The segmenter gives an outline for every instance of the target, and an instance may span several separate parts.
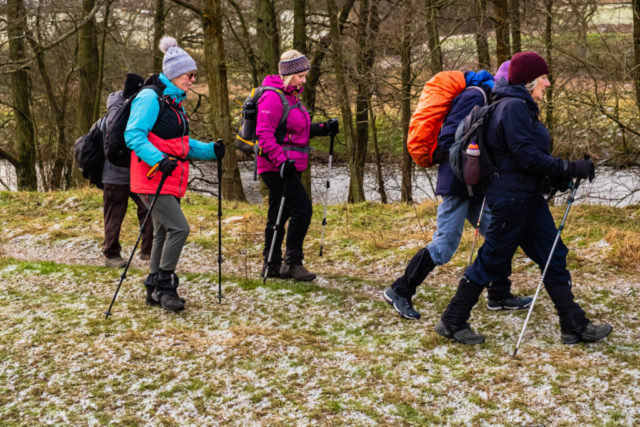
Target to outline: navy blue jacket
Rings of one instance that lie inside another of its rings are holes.
[[[438,137],[438,148],[448,153],[455,140],[455,134],[459,124],[473,109],[476,105],[483,106],[485,99],[480,91],[476,89],[467,88],[458,96],[454,100],[451,108],[444,122]],[[466,198],[470,197],[466,184],[456,178],[452,171],[450,164],[448,160],[439,165],[437,182],[435,195],[448,195]],[[482,200],[483,194],[479,188],[473,187],[474,200]]]
[[[496,106],[488,123],[486,139],[493,160],[498,167],[499,177],[493,180],[486,190],[487,194],[524,199],[547,193],[549,189],[547,176],[564,176],[563,160],[552,157],[550,151],[550,136],[548,131],[539,119],[539,108],[523,85],[501,85],[495,87],[493,93],[493,102],[507,98]]]

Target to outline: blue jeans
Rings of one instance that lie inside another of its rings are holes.
[[[456,196],[444,195],[442,203],[438,206],[437,221],[437,229],[432,241],[426,248],[420,250],[412,259],[407,266],[403,275],[392,284],[392,288],[396,293],[405,298],[409,298],[415,294],[417,288],[437,265],[442,265],[449,262],[457,250],[462,236],[465,220],[469,221],[475,229],[479,215],[482,203],[473,201],[469,199]],[[511,284],[508,278],[511,272],[494,281],[488,288],[489,298],[493,300],[502,300],[511,297],[510,288]],[[492,218],[488,207],[486,203],[479,232],[484,235]]]

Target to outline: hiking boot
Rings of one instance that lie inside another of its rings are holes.
[[[420,313],[414,309],[412,303],[411,298],[406,299],[396,293],[392,288],[388,288],[387,290],[383,292],[383,297],[385,301],[394,307],[394,308],[403,318],[411,320],[416,320],[420,318]]]
[[[590,342],[594,342],[604,338],[609,335],[612,331],[612,326],[608,324],[598,325],[589,322],[585,329],[579,334],[571,334],[561,333],[561,341],[565,344],[575,344],[581,341]]]
[[[435,331],[440,335],[446,338],[451,338],[458,342],[465,344],[480,344],[485,341],[485,337],[482,335],[477,333],[472,329],[470,328],[470,324],[466,323],[464,327],[458,328],[449,328],[440,320],[435,327]]]
[[[152,294],[152,298],[163,307],[162,308],[168,311],[175,312],[184,309],[185,304],[185,300],[178,295],[177,290],[179,284],[179,280],[177,275],[173,273],[168,273],[160,272],[157,277],[155,290]]]
[[[311,281],[315,279],[316,275],[308,271],[302,264],[292,265],[288,263],[284,263],[281,268],[279,272],[281,278],[285,279],[292,278],[299,281]]]
[[[157,275],[159,273],[150,273],[144,281],[144,285],[146,289],[146,293],[145,304],[151,306],[156,306],[160,303],[152,297],[156,287]]]
[[[265,272],[267,278],[281,278],[281,274],[282,262],[271,262],[268,266],[266,261],[264,261],[263,266],[261,272],[261,277],[264,277]]]
[[[123,268],[127,265],[127,260],[124,259],[120,256],[119,256],[115,258],[106,258],[105,261],[105,265],[106,267],[115,268]]]
[[[487,304],[487,309],[492,311],[507,310],[515,310],[522,309],[526,308],[530,306],[533,300],[531,297],[519,297],[511,295],[511,297],[501,300],[494,300],[488,299]]]
[[[139,257],[140,260],[145,261],[149,261],[150,259],[150,255],[148,254],[143,254],[141,253]]]

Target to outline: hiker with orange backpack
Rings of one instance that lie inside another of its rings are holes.
[[[474,226],[480,221],[479,231],[483,236],[490,222],[490,210],[482,204],[484,196],[478,187],[469,187],[455,177],[448,161],[448,151],[453,143],[459,123],[477,106],[487,105],[490,101],[495,78],[485,70],[476,73],[455,71],[440,73],[426,84],[419,103],[411,121],[409,133],[409,151],[420,166],[427,167],[440,162],[435,195],[441,195],[443,202],[438,206],[437,219],[437,229],[430,244],[421,250],[411,259],[404,272],[383,294],[384,299],[404,318],[412,320],[421,318],[419,312],[413,308],[412,298],[417,288],[437,265],[443,265],[449,262],[458,248],[466,219]],[[493,282],[488,288],[488,310],[524,309],[531,304],[532,298],[515,296],[510,292],[511,283],[507,276]]]

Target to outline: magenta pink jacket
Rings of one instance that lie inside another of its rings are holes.
[[[296,170],[302,172],[308,168],[308,154],[294,151],[284,151],[282,146],[276,142],[275,132],[283,112],[282,103],[277,93],[270,91],[265,91],[258,102],[258,114],[256,132],[260,147],[268,157],[259,156],[257,160],[258,173],[279,171],[279,166],[286,160],[295,160]],[[293,146],[304,147],[309,146],[311,123],[310,114],[302,105],[298,108],[291,108],[287,121],[287,131],[284,146]],[[293,107],[299,102],[300,93],[292,87],[284,88],[284,83],[278,74],[265,77],[262,85],[275,87],[283,91],[289,103]]]

